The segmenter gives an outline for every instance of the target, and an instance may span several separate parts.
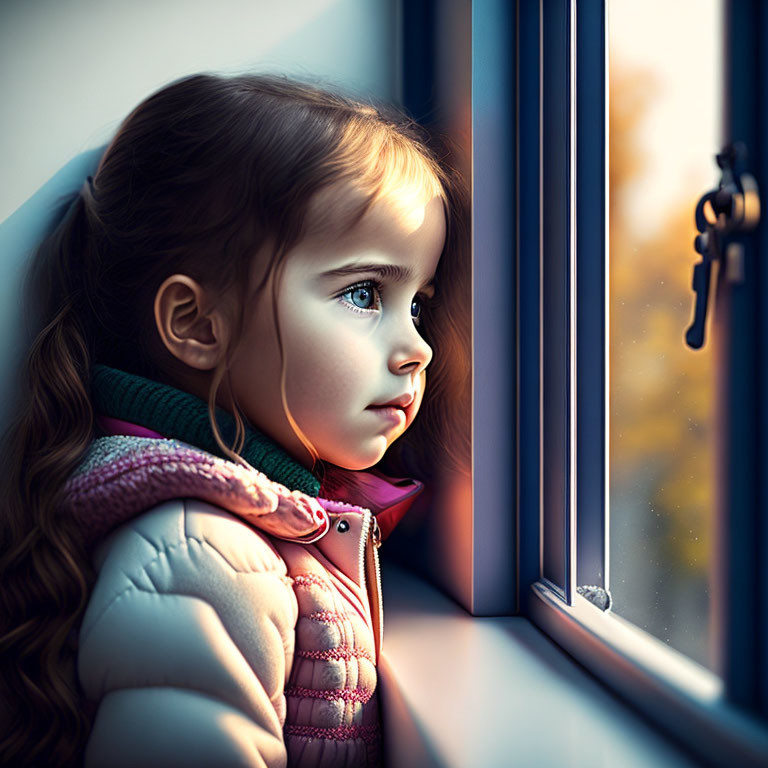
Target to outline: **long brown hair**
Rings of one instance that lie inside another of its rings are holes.
[[[254,255],[269,243],[272,255],[267,278],[313,226],[310,203],[320,189],[349,180],[366,192],[364,202],[342,224],[351,227],[395,176],[418,175],[441,194],[447,210],[448,236],[436,278],[437,296],[434,312],[423,318],[423,330],[435,352],[422,411],[408,436],[414,461],[426,465],[435,440],[447,445],[453,409],[468,401],[468,279],[466,194],[458,177],[433,152],[417,125],[400,114],[304,84],[273,76],[220,76],[204,74],[182,78],[148,97],[124,120],[91,181],[71,200],[60,224],[38,249],[29,280],[42,329],[30,349],[24,375],[24,396],[18,417],[5,436],[0,467],[5,491],[0,522],[0,654],[1,760],[11,764],[69,765],[79,759],[90,727],[74,672],[76,632],[94,579],[89,560],[73,522],[59,513],[63,484],[81,459],[94,434],[94,416],[90,400],[90,369],[94,361],[174,385],[178,367],[159,339],[152,312],[155,293],[164,279],[175,272],[186,273],[214,292],[237,291],[242,329],[245,295]],[[210,422],[222,451],[237,461],[244,428],[236,403],[231,403],[239,432],[233,446],[224,445],[212,409],[226,366],[213,373],[209,405]],[[449,453],[465,453],[469,435],[452,436]],[[407,451],[397,449],[389,460],[396,467]]]

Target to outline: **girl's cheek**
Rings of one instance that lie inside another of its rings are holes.
[[[418,375],[415,383],[416,385],[417,395],[419,398],[423,396],[426,388],[426,380],[427,378],[426,369],[422,369]]]
[[[422,370],[418,376],[416,382],[415,390],[416,410],[418,412],[426,390],[426,370]]]

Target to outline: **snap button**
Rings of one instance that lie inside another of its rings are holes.
[[[337,532],[344,533],[348,531],[350,527],[348,521],[344,520],[340,520],[337,525]]]

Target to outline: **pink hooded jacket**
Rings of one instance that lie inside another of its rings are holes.
[[[379,474],[335,471],[322,490],[333,487],[340,499],[333,501],[286,489],[256,470],[243,467],[186,444],[116,420],[106,420],[109,432],[123,432],[96,439],[66,487],[65,512],[76,516],[93,547],[97,578],[79,634],[78,676],[88,699],[95,704],[96,716],[85,754],[85,766],[329,766],[377,766],[381,758],[376,666],[381,646],[381,597],[378,559],[379,527],[372,510],[379,513],[387,533],[422,489],[417,481],[391,481]],[[344,503],[350,493],[362,494],[370,508]]]

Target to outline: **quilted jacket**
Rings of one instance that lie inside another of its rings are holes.
[[[97,578],[78,637],[78,672],[81,685],[96,712],[84,766],[217,766],[377,766],[381,759],[376,667],[381,645],[381,599],[377,551],[379,531],[370,508],[291,491],[252,468],[244,467],[179,441],[136,436],[98,437],[66,487],[65,511],[77,518],[93,547]],[[385,483],[399,514],[415,494]],[[346,484],[335,482],[341,498]]]

